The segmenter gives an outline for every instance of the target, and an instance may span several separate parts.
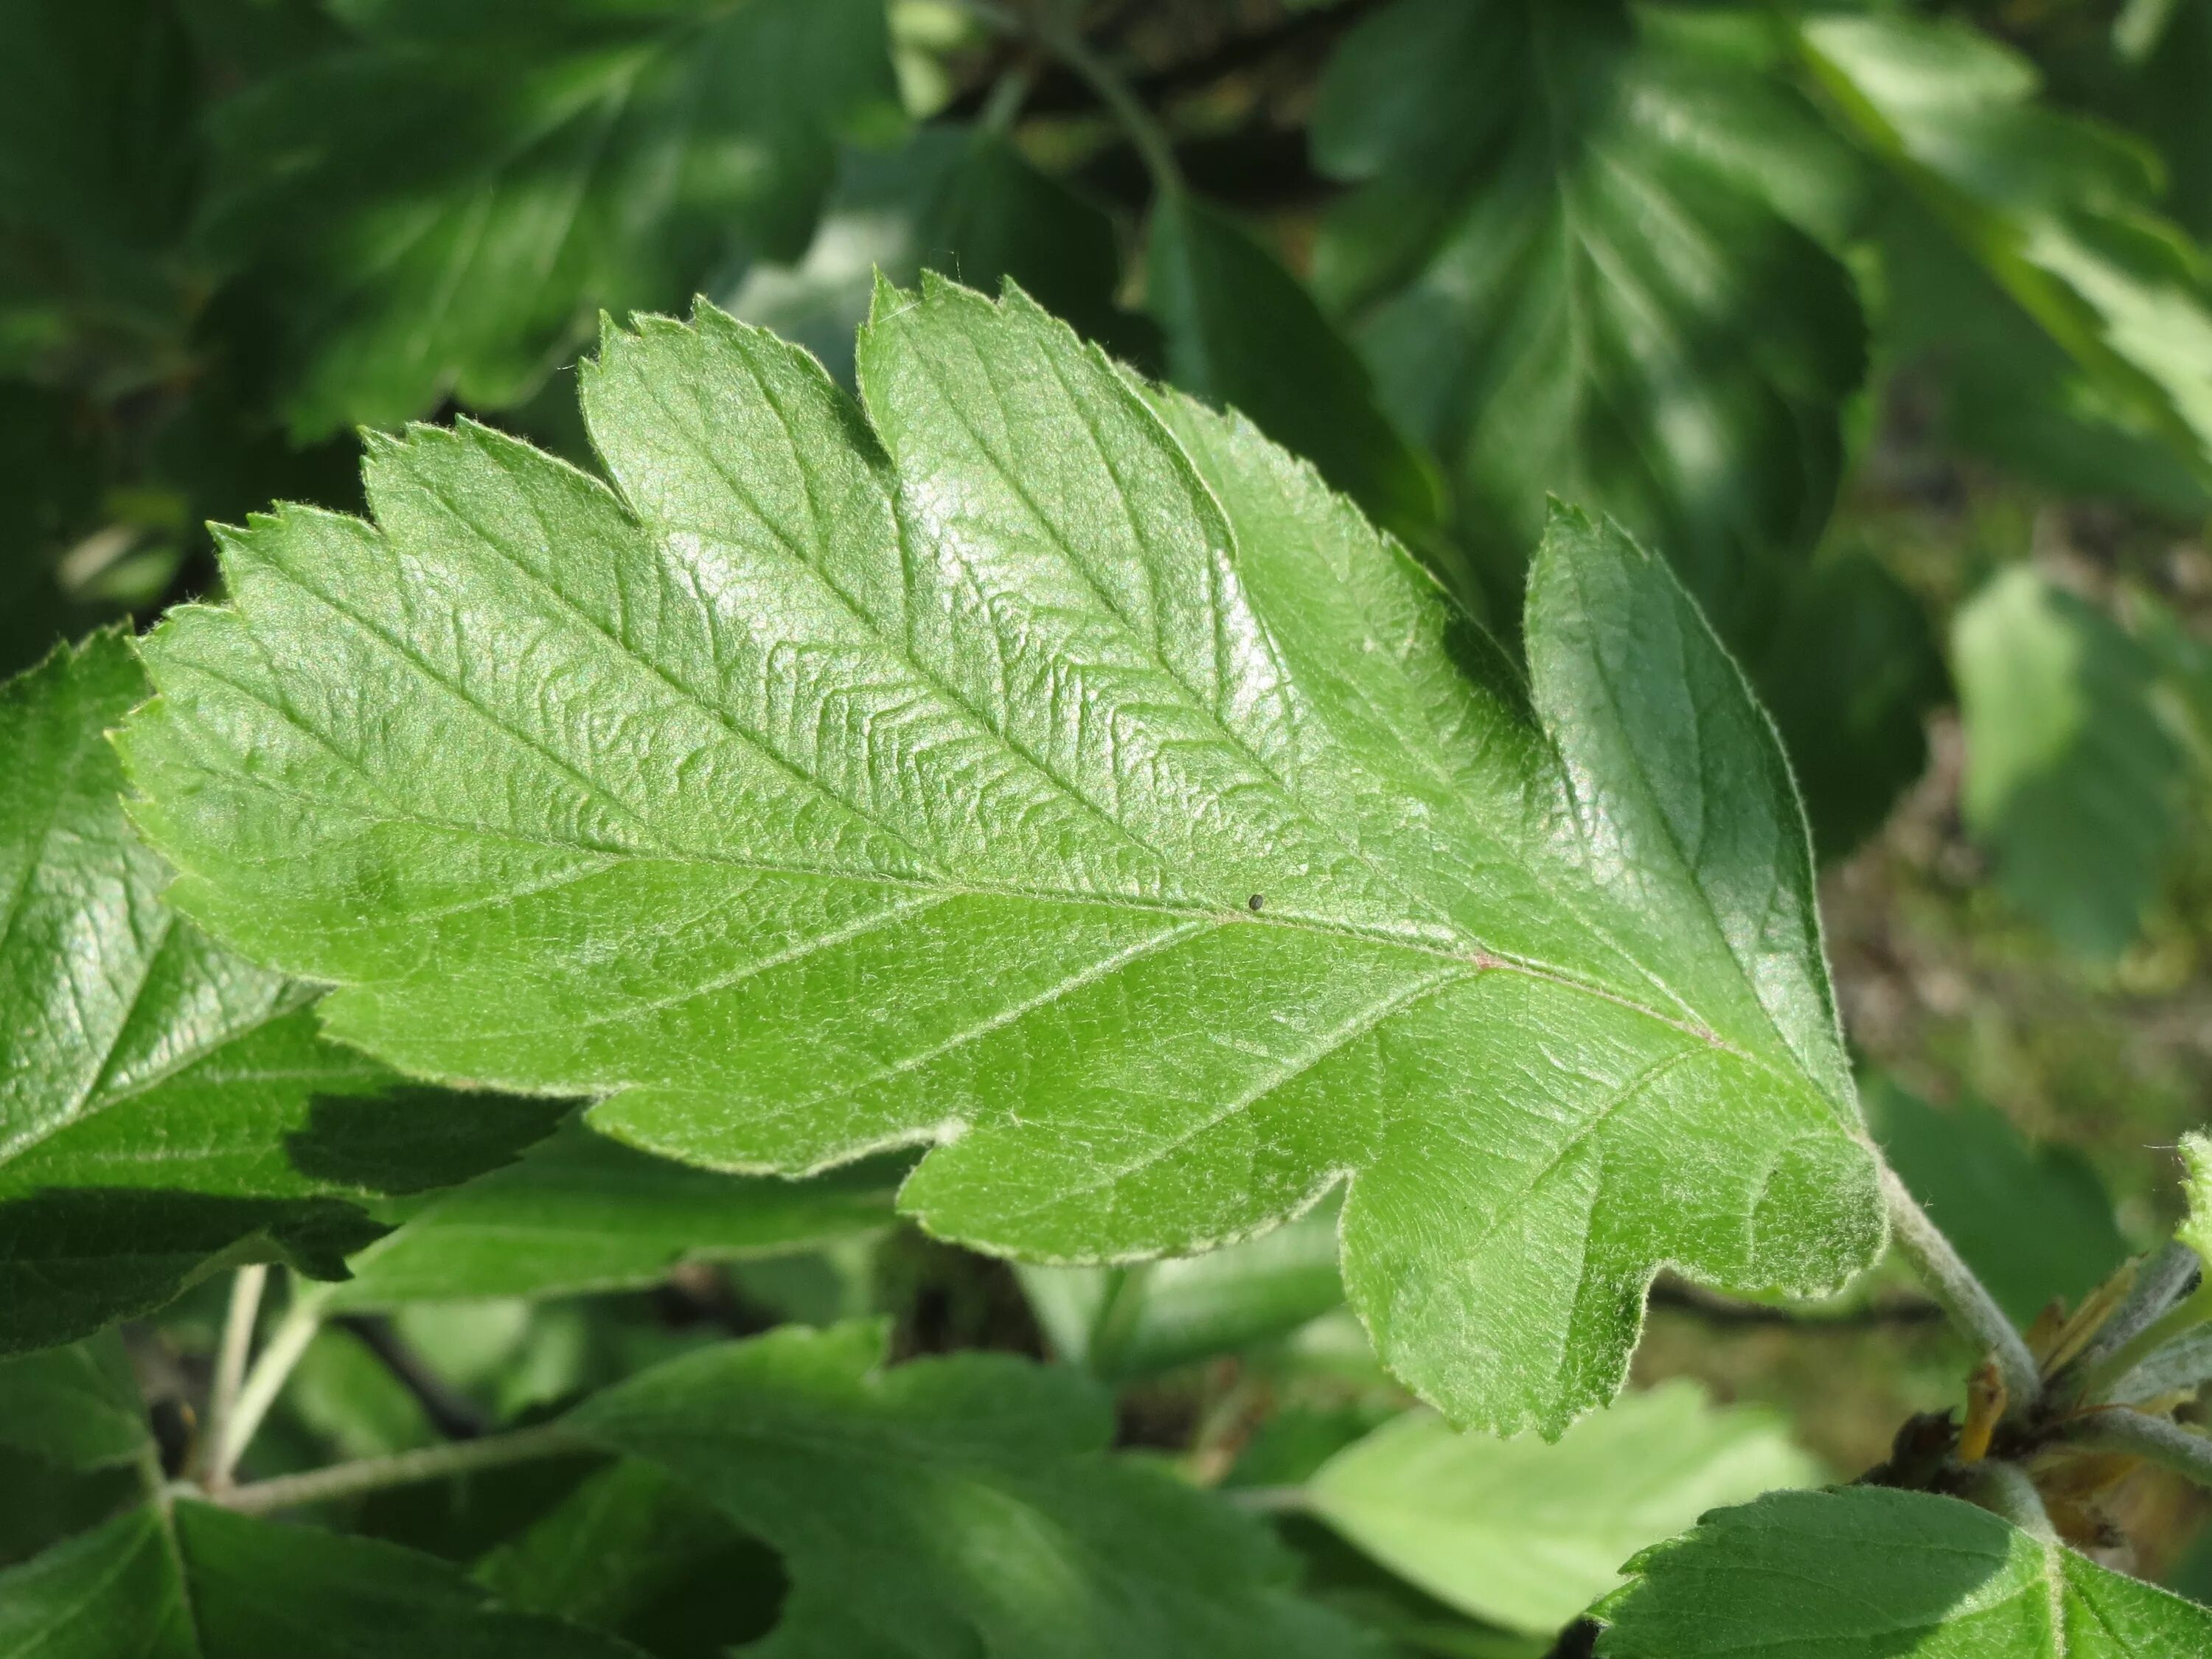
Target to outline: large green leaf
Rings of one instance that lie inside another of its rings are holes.
[[[1400,0],[1355,28],[1327,72],[1313,124],[1313,150],[1323,170],[1358,185],[1328,219],[1316,254],[1316,280],[1353,309],[1387,404],[1438,449],[1456,480],[1466,535],[1512,587],[1541,529],[1547,490],[1610,511],[1668,558],[1728,635],[1752,638],[1773,602],[1777,563],[1808,548],[1827,517],[1841,460],[1839,407],[1863,373],[1863,324],[1846,270],[1775,206],[1775,157],[1800,158],[1799,172],[1820,170],[1818,126],[1778,82],[1698,26],[1599,0]]]
[[[898,127],[880,0],[558,0],[558,4],[447,6],[434,0],[340,0],[350,37],[334,49],[244,92],[216,111],[210,242],[246,263],[281,327],[285,407],[295,434],[317,436],[352,422],[392,424],[428,410],[450,392],[480,408],[526,397],[602,307],[672,307],[729,264],[755,253],[791,258],[803,248],[833,174],[839,133]]]
[[[390,1306],[412,1301],[554,1296],[653,1283],[682,1261],[731,1259],[805,1249],[886,1223],[902,1160],[873,1160],[803,1182],[721,1174],[643,1154],[578,1127],[553,1136],[514,1163],[414,1206],[384,1206],[381,1218],[399,1224],[348,1261],[352,1278],[329,1292],[326,1306],[347,1310]]]
[[[1351,496],[1376,523],[1409,538],[1433,532],[1442,512],[1441,491],[1433,465],[1410,444],[1380,407],[1368,370],[1310,295],[1271,250],[1205,202],[1179,190],[1164,194],[1154,206],[1148,241],[1147,308],[1163,326],[1169,376],[1179,388],[1211,402],[1237,407],[1275,441],[1310,460],[1331,484]]]
[[[382,1231],[349,1199],[456,1182],[501,1161],[550,1128],[556,1108],[547,1102],[480,1096],[463,1111],[447,1091],[407,1087],[386,1066],[319,1037],[307,990],[222,949],[160,901],[169,872],[134,836],[121,811],[122,771],[106,734],[149,690],[127,638],[108,632],[0,687],[0,1354],[64,1341],[164,1302],[191,1281],[229,1261],[278,1258],[324,1277],[343,1275],[343,1256]]]
[[[1001,134],[936,123],[915,129],[908,143],[890,153],[849,148],[842,158],[837,187],[805,258],[793,264],[756,264],[726,300],[727,310],[810,349],[848,386],[852,383],[854,333],[867,316],[878,274],[909,284],[927,268],[988,291],[1009,276],[1081,333],[1125,356],[1151,343],[1139,335],[1146,320],[1116,306],[1121,258],[1114,224],[1102,210],[1031,163]]]
[[[2157,893],[2177,823],[2184,757],[2152,701],[2155,669],[2151,657],[2108,616],[2024,566],[2009,568],[1981,590],[1954,619],[1952,646],[1968,756],[1960,801],[1968,827],[1991,854],[2002,890],[2064,943],[2088,955],[2114,955],[2135,938],[2144,908]]]
[[[1799,30],[1811,70],[1869,150],[1895,167],[1958,241],[2075,362],[2103,410],[2172,442],[2201,477],[2212,477],[2212,316],[2205,256],[2178,228],[2151,212],[2158,179],[2156,157],[2110,130],[2051,110],[2037,101],[2038,76],[2027,59],[1963,24],[1893,15],[1811,17]]]
[[[591,1441],[653,1462],[781,1553],[792,1586],[779,1630],[757,1650],[767,1659],[1032,1656],[1300,1659],[1367,1651],[1349,1630],[1289,1593],[1290,1559],[1256,1523],[1158,1469],[1110,1456],[1111,1402],[1073,1372],[996,1356],[971,1355],[883,1370],[884,1331],[863,1323],[817,1333],[793,1329],[686,1356],[592,1398],[563,1420]]]
[[[1784,1492],[1707,1516],[1692,1533],[1644,1553],[1628,1566],[1635,1581],[1609,1605],[1610,1625],[1598,1642],[1600,1659],[1684,1659],[1723,1652],[1749,1659],[2176,1659],[2212,1652],[2212,1611],[2109,1570],[1956,1498],[1872,1486],[1827,1492]]]
[[[873,431],[809,357],[714,313],[612,336],[584,380],[587,417],[621,495],[500,435],[471,426],[380,445],[368,476],[378,524],[291,510],[228,538],[231,607],[179,612],[145,648],[162,693],[125,734],[148,830],[185,871],[171,897],[240,946],[341,988],[324,1006],[332,1031],[417,1073],[602,1097],[593,1125],[641,1147],[728,1170],[805,1171],[889,1146],[935,1143],[901,1200],[938,1233],[1048,1262],[1182,1254],[1255,1233],[1307,1209],[1350,1176],[1342,1225],[1347,1288],[1393,1368],[1458,1419],[1554,1431],[1618,1387],[1658,1262],[1738,1290],[1832,1285],[1877,1249],[1882,1225],[1820,950],[1804,827],[1772,730],[1685,593],[1623,534],[1563,509],[1531,581],[1528,686],[1419,567],[1246,423],[1139,387],[1017,293],[1002,303],[929,279],[918,296],[884,291],[858,358]]]
[[[1404,1415],[1329,1460],[1307,1487],[1312,1509],[1364,1550],[1449,1605],[1509,1628],[1539,1633],[1558,1631],[1618,1583],[1620,1563],[1691,1525],[1708,1509],[1820,1480],[1819,1468],[1771,1417],[1753,1411],[1714,1409],[1693,1384],[1680,1382],[1622,1396],[1608,1411],[1583,1420],[1556,1444],[1459,1433],[1426,1413]]]
[[[404,1653],[420,1659],[487,1659],[526,1652],[537,1659],[639,1659],[637,1650],[611,1638],[535,1614],[506,1611],[442,1561],[386,1544],[236,1516],[203,1504],[179,1501],[171,1510],[142,1506],[0,1575],[0,1652],[65,1659],[240,1659],[240,1656],[284,1653],[305,1656]]]

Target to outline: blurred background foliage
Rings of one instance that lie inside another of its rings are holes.
[[[208,519],[234,520],[277,498],[357,508],[358,428],[471,413],[588,465],[571,373],[604,311],[682,310],[699,293],[808,345],[842,379],[874,272],[1013,281],[1135,367],[1245,411],[1405,539],[1506,639],[1547,492],[1612,512],[1671,559],[1737,651],[1782,728],[1815,826],[1829,947],[1875,1124],[1905,1175],[2021,1319],[2154,1241],[2172,1218],[2172,1147],[2212,1089],[2212,0],[2011,0],[1776,6],[1488,0],[7,0],[0,76],[0,671],[97,622],[208,591]],[[1656,1387],[1527,1466],[1517,1445],[1435,1449],[1340,1307],[1326,1215],[1221,1256],[1107,1272],[1010,1271],[883,1225],[884,1172],[859,1176],[823,1214],[732,1227],[707,1192],[604,1191],[562,1168],[558,1146],[451,1195],[361,1275],[344,1316],[319,1334],[256,1456],[259,1474],[521,1419],[688,1343],[881,1309],[903,1354],[993,1346],[1058,1355],[1116,1390],[1124,1438],[1281,1516],[1321,1590],[1417,1654],[1534,1655],[1628,1551],[1720,1501],[1875,1462],[1905,1415],[1948,1402],[1965,1355],[1902,1280],[1883,1277],[1811,1312],[1733,1304],[1662,1281],[1636,1375]],[[710,1652],[773,1621],[775,1559],[726,1528],[693,1527],[677,1565],[608,1592],[605,1618],[660,1654]],[[468,1561],[520,1596],[532,1570],[516,1538],[579,1478],[558,1464],[359,1503],[347,1523]],[[97,1457],[71,1473],[0,1433],[0,1560],[19,1559],[113,1499]],[[157,1400],[200,1394],[218,1310],[204,1289],[131,1344]],[[470,1243],[483,1221],[538,1227],[536,1273],[501,1284]],[[1472,1583],[1453,1571],[1504,1514],[1527,1563]],[[1683,1449],[1624,1492],[1608,1433]],[[2190,1536],[2191,1498],[2152,1478],[2129,1501],[2169,1513],[2143,1535]],[[2139,1568],[2212,1595],[2212,1553],[2177,1547]],[[702,1574],[757,1587],[704,1628],[683,1587]]]

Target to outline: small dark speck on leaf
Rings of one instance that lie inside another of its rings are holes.
[[[1264,902],[1263,895],[1254,892],[1248,900],[1249,909],[1256,913],[1262,909]]]

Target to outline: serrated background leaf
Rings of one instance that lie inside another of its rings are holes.
[[[76,1659],[107,1659],[125,1653],[148,1659],[227,1659],[277,1651],[305,1656],[405,1652],[427,1659],[491,1659],[491,1656],[526,1652],[539,1659],[639,1659],[638,1650],[614,1638],[538,1615],[503,1611],[453,1569],[433,1558],[378,1541],[338,1537],[319,1529],[243,1516],[188,1500],[168,1510],[143,1505],[0,1575],[0,1651]]]
[[[745,257],[794,257],[804,246],[834,172],[836,138],[847,132],[896,133],[900,126],[879,0],[565,1],[541,7],[357,3],[334,7],[349,38],[231,98],[212,116],[213,174],[204,237],[217,252],[254,263],[253,282],[283,331],[285,411],[295,436],[318,436],[353,422],[392,425],[432,410],[449,392],[477,407],[501,407],[526,397],[603,307],[671,307]]]
[[[1358,186],[1330,213],[1316,252],[1316,283],[1352,312],[1388,408],[1437,447],[1455,482],[1464,532],[1507,596],[1540,534],[1547,491],[1612,514],[1665,556],[1730,637],[1756,638],[1774,603],[1778,569],[1809,548],[1829,513],[1843,457],[1838,410],[1863,371],[1863,324],[1844,268],[1775,204],[1776,189],[1802,207],[1835,192],[1820,179],[1818,126],[1786,91],[1657,9],[1527,0],[1401,0],[1359,23],[1332,63],[1319,92],[1311,140],[1321,170]]]
[[[1920,1659],[2155,1659],[2212,1651],[2212,1611],[2100,1566],[2058,1545],[2041,1543],[1992,1514],[1956,1498],[1873,1486],[1778,1495],[1707,1516],[1695,1531],[1642,1555],[1629,1568],[1636,1581],[1607,1606],[1611,1623],[1598,1642],[1599,1659],[1685,1659],[1687,1655],[1724,1651],[1759,1659],[1869,1659],[1909,1653]]]
[[[818,1333],[792,1329],[684,1357],[593,1397],[564,1420],[592,1442],[653,1462],[780,1552],[793,1585],[779,1628],[757,1650],[765,1659],[862,1659],[867,1656],[1028,1656],[1310,1659],[1369,1654],[1352,1630],[1289,1594],[1290,1561],[1259,1525],[1164,1472],[1107,1455],[1112,1425],[1108,1400],[1073,1373],[997,1356],[966,1355],[884,1370],[881,1328],[860,1324]]]
[[[276,1257],[323,1277],[343,1274],[343,1258],[382,1231],[349,1200],[458,1181],[503,1160],[551,1128],[560,1108],[544,1101],[479,1096],[464,1109],[448,1091],[408,1087],[387,1067],[319,1036],[308,990],[224,950],[161,902],[168,869],[136,839],[121,810],[122,770],[106,735],[149,690],[126,637],[105,632],[0,687],[0,768],[12,784],[0,806],[0,1354],[68,1341],[115,1319],[151,1310],[216,1267]]]
[[[2153,705],[2154,660],[2112,617],[2023,566],[1995,577],[1955,617],[1951,641],[1967,753],[1960,805],[1969,829],[1990,852],[2002,890],[2067,945],[2089,957],[2115,956],[2136,937],[2145,909],[2158,891],[2177,826],[2185,757]]]

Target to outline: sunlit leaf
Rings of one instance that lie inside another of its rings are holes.
[[[1359,1547],[1450,1606],[1511,1629],[1553,1633],[1619,1583],[1619,1567],[1633,1553],[1687,1528],[1709,1509],[1819,1480],[1821,1471],[1770,1415],[1751,1410],[1713,1408],[1693,1384],[1678,1382],[1624,1395],[1606,1412],[1583,1419],[1555,1444],[1460,1433],[1426,1413],[1405,1415],[1330,1459],[1307,1486],[1311,1508]]]
[[[584,382],[593,438],[622,494],[477,427],[380,444],[368,473],[377,524],[293,510],[228,538],[230,608],[180,612],[146,648],[162,693],[128,734],[147,828],[186,872],[171,896],[230,940],[338,990],[324,1006],[331,1031],[419,1074],[601,1097],[591,1122],[640,1147],[727,1170],[805,1171],[890,1146],[934,1142],[901,1198],[935,1232],[1048,1262],[1119,1260],[1211,1247],[1299,1214],[1352,1175],[1343,1218],[1346,1286],[1393,1368],[1459,1419],[1556,1430],[1617,1389],[1658,1262],[1741,1290],[1832,1285],[1874,1254],[1881,1227],[1817,938],[1803,823],[1771,726],[1667,568],[1613,530],[1562,508],[1530,587],[1527,686],[1421,569],[1246,423],[1143,391],[1033,306],[927,281],[919,297],[884,290],[858,359],[873,432],[811,359],[714,313],[612,336]]]

